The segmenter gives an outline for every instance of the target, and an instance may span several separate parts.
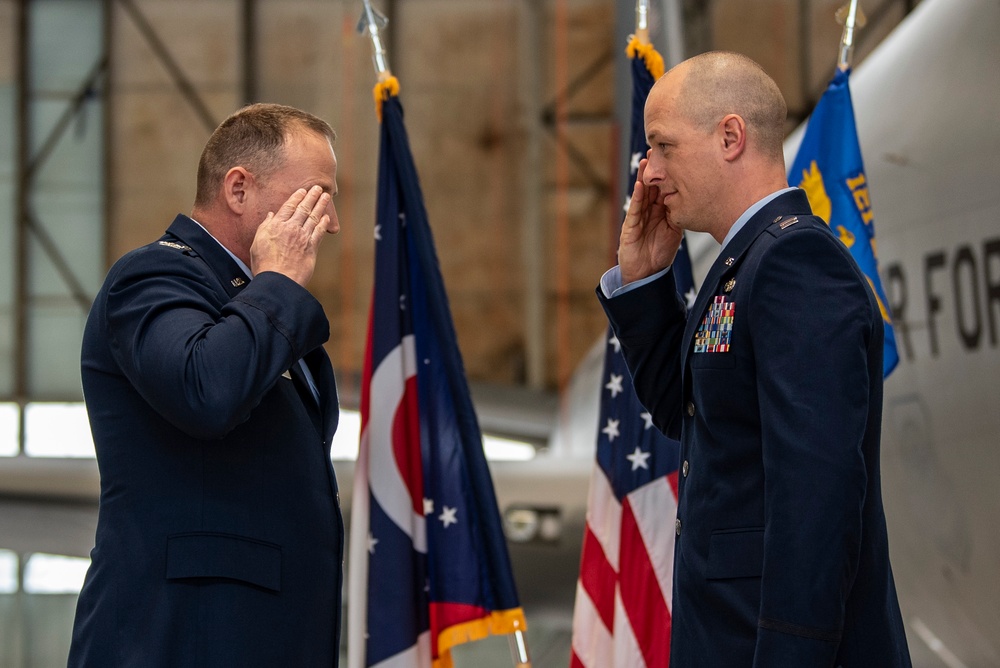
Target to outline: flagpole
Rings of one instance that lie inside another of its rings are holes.
[[[508,641],[515,668],[531,668],[531,663],[526,640],[522,631],[517,630],[508,635]]]
[[[383,82],[392,76],[388,64],[388,59],[379,34],[379,29],[387,25],[388,19],[373,8],[368,0],[363,0],[364,11],[358,25],[358,31],[363,32],[367,31],[372,42],[373,48],[373,60],[379,82]]]
[[[649,33],[649,25],[648,27],[650,5],[648,0],[636,0],[636,27],[635,36],[641,44],[646,45],[650,44]]]
[[[855,30],[865,25],[866,19],[859,6],[859,0],[850,0],[849,4],[843,6],[837,13],[837,18],[844,26],[839,51],[837,67],[843,72],[850,68],[855,40]]]

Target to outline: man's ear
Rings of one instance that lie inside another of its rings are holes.
[[[228,206],[233,213],[242,214],[248,204],[249,197],[256,185],[252,176],[245,168],[238,166],[230,169],[225,176],[223,182],[224,197]]]
[[[742,117],[736,114],[728,114],[720,122],[718,127],[724,159],[728,161],[736,160],[744,151],[746,147],[746,126]]]

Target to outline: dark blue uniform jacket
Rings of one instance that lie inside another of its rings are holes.
[[[321,345],[329,338],[329,324],[319,303],[309,292],[283,275],[266,271],[250,280],[220,245],[188,217],[178,216],[161,240],[129,253],[114,265],[92,307],[82,348],[82,378],[101,476],[100,510],[92,563],[79,599],[69,665],[108,668],[122,666],[333,666],[337,665],[341,604],[343,526],[329,448],[339,415],[333,369]],[[298,360],[304,357],[319,389],[320,404],[297,387]]]
[[[803,191],[793,191],[768,202],[730,241],[710,270],[688,317],[671,274],[608,301],[598,292],[624,352],[639,397],[662,431],[681,441],[678,512],[675,542],[671,668],[821,668],[893,668],[911,665],[890,565],[880,483],[879,447],[882,403],[883,319],[865,279],[845,247],[811,211]]]

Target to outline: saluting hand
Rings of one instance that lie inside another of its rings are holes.
[[[620,234],[618,259],[623,285],[651,275],[672,264],[683,237],[683,231],[671,223],[657,186],[644,184],[643,178],[648,162],[648,156],[640,161],[635,184]]]
[[[265,271],[274,271],[285,275],[305,287],[314,272],[319,243],[326,233],[334,233],[338,231],[336,223],[331,226],[331,216],[327,213],[332,197],[319,186],[312,186],[308,191],[300,189],[293,193],[277,212],[270,212],[258,228],[250,250],[251,268],[255,275]]]

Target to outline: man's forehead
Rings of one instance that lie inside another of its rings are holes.
[[[676,120],[675,106],[672,100],[667,97],[659,96],[655,99],[647,98],[647,102],[644,108],[644,121],[647,133],[655,131],[664,131],[664,125],[671,124]]]

